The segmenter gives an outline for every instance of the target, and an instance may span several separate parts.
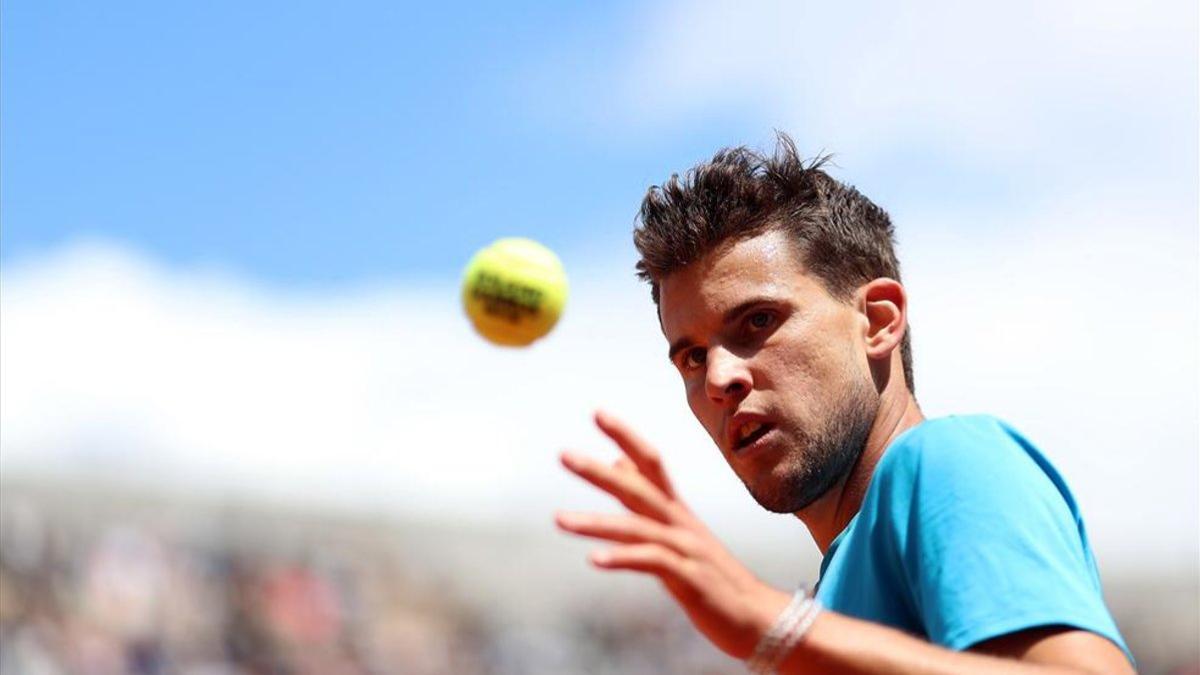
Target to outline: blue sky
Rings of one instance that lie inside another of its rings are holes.
[[[774,128],[791,132],[805,153],[834,152],[837,174],[892,213],[910,298],[918,392],[927,415],[985,411],[1003,416],[1042,445],[1076,489],[1103,561],[1195,567],[1200,513],[1197,354],[1200,345],[1197,6],[1191,1],[1017,0],[993,5],[936,0],[899,3],[670,0],[652,3],[400,5],[393,3],[59,3],[6,1],[0,26],[0,385],[0,464],[6,471],[101,475],[162,485],[546,527],[552,508],[602,502],[560,474],[554,455],[563,446],[604,451],[587,415],[595,405],[621,413],[660,446],[685,493],[722,536],[798,542],[795,523],[770,521],[750,503],[685,407],[644,287],[632,279],[634,214],[646,188],[732,144],[770,147]],[[511,234],[538,238],[562,254],[572,295],[556,331],[526,351],[499,350],[475,337],[458,304],[458,276],[474,249]]]
[[[558,248],[578,240],[627,238],[640,193],[680,157],[689,162],[735,135],[700,121],[652,142],[612,144],[579,134],[571,125],[546,126],[537,111],[542,101],[558,98],[559,76],[543,77],[545,59],[563,50],[571,35],[622,38],[617,22],[632,13],[631,5],[567,6],[557,3],[456,6],[386,3],[331,5],[327,3],[9,3],[3,24],[3,254],[6,261],[83,236],[129,242],[169,262],[224,265],[273,282],[305,284],[456,273],[474,248],[500,235],[525,233]]]

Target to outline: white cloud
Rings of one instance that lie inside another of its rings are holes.
[[[649,307],[646,291],[623,269],[571,263],[573,296],[562,323],[548,339],[527,350],[500,350],[475,337],[461,313],[455,287],[380,287],[339,294],[278,293],[216,272],[167,270],[137,253],[114,246],[84,244],[5,268],[0,286],[4,319],[0,327],[0,455],[5,471],[95,472],[147,484],[276,496],[373,509],[547,527],[554,507],[610,508],[608,503],[558,469],[554,453],[565,446],[613,454],[589,423],[588,412],[598,404],[624,414],[662,447],[684,493],[724,537],[776,543],[794,553],[811,549],[799,523],[759,512],[689,416]],[[1082,502],[1103,560],[1163,566],[1194,563],[1197,543],[1196,234],[1182,229],[1158,228],[1149,236],[1131,236],[1126,223],[1138,216],[1139,203],[1108,202],[1088,210],[1065,209],[1019,227],[983,223],[971,233],[936,222],[905,240],[921,399],[928,413],[999,412],[1029,433],[1063,469]]]
[[[96,469],[133,478],[273,494],[476,518],[536,517],[549,524],[549,510],[576,486],[556,465],[556,452],[566,445],[604,448],[588,419],[591,408],[604,402],[640,421],[657,412],[683,410],[663,354],[646,291],[625,273],[572,280],[572,303],[552,337],[525,351],[494,348],[473,334],[460,308],[457,287],[377,288],[341,295],[281,294],[220,274],[170,271],[133,252],[109,245],[84,244],[4,270],[2,341],[3,461],[10,467],[50,466],[56,470]],[[577,489],[575,496],[591,499],[590,490]]]
[[[611,35],[577,37],[546,63],[539,82],[552,84],[557,95],[534,99],[565,124],[596,123],[607,141],[687,133],[732,114],[764,130],[758,137],[729,139],[729,144],[764,142],[771,126],[790,131],[806,152],[831,151],[856,168],[895,164],[898,172],[931,159],[1006,174],[1035,175],[1048,191],[1066,184],[1126,181],[1132,176],[1170,177],[1187,186],[1195,181],[1197,70],[1197,4],[1180,0],[1138,3],[1099,1],[972,3],[932,0],[899,3],[678,0],[635,9],[615,45]],[[556,105],[572,107],[567,116]]]

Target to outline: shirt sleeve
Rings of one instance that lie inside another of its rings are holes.
[[[1052,467],[994,421],[990,424],[959,424],[950,434],[929,437],[911,458],[912,491],[896,514],[907,521],[899,523],[903,572],[907,577],[912,599],[931,641],[958,650],[1016,631],[1047,625],[1065,625],[1094,632],[1112,641],[1129,654],[1104,603],[1096,569],[1074,501]]]

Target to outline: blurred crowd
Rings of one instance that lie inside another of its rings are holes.
[[[317,541],[292,554],[225,541],[203,541],[134,523],[64,523],[47,520],[32,508],[5,509],[0,544],[0,674],[64,673],[315,674],[481,672],[489,638],[469,611],[431,600],[418,585],[406,585],[399,571],[385,569],[386,561],[358,556],[362,552],[322,548]]]
[[[418,675],[437,673],[662,673],[717,674],[743,672],[740,666],[705,643],[669,603],[600,606],[586,602],[543,624],[511,625],[487,609],[485,599],[467,603],[451,581],[412,565],[385,530],[320,524],[300,513],[263,519],[233,508],[202,519],[187,509],[160,509],[144,505],[123,511],[93,499],[37,497],[13,493],[0,500],[0,675],[102,674],[273,675],[408,673]],[[1144,673],[1195,673],[1187,654],[1142,664]]]
[[[347,536],[346,528],[309,522],[303,514],[264,519],[235,509],[209,518],[184,517],[154,509],[133,515],[72,497],[67,508],[23,495],[0,499],[0,675],[84,674],[189,675],[353,675],[381,673],[620,673],[653,672],[730,673],[741,671],[702,641],[667,606],[649,614],[641,608],[617,607],[602,614],[582,610],[543,627],[506,625],[483,607],[463,603],[445,579],[413,568],[392,545],[387,530],[367,528],[366,536]]]

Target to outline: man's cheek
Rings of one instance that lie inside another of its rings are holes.
[[[685,380],[685,393],[689,407],[697,418],[703,421],[702,416],[703,407],[705,400],[703,382],[695,378],[689,380]]]
[[[715,442],[719,443],[719,428],[720,421],[713,408],[707,404],[707,399],[704,393],[702,385],[697,387],[689,384],[687,400],[690,409],[697,420]]]

